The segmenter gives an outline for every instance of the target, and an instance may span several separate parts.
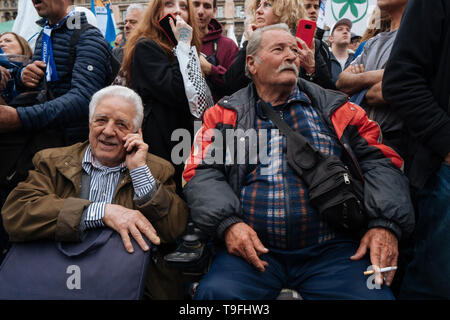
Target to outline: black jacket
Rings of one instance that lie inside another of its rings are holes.
[[[186,129],[193,137],[193,118],[189,110],[189,105],[186,96],[183,80],[178,61],[176,57],[167,55],[159,45],[152,40],[143,39],[137,42],[133,56],[133,60],[131,70],[131,80],[130,87],[138,93],[142,99],[144,106],[144,113],[143,134],[144,140],[149,146],[149,152],[163,158],[172,163],[171,156],[171,151],[178,141],[171,141],[171,135],[177,129]],[[177,186],[177,190],[181,192],[181,176],[183,169],[183,163],[179,164],[174,164],[176,171],[174,176]]]
[[[108,78],[112,71],[109,58],[111,53],[109,46],[98,28],[90,28],[83,32],[75,46],[76,52],[73,70],[69,60],[70,54],[69,50],[71,37],[75,29],[67,27],[67,22],[52,31],[51,39],[53,48],[53,55],[59,80],[47,84],[56,98],[51,101],[29,107],[18,107],[17,111],[25,131],[39,131],[45,128],[63,128],[66,135],[68,145],[78,141],[84,141],[88,136],[88,110],[89,102],[93,94],[105,86]],[[41,60],[42,36],[37,40],[32,61]],[[16,79],[19,90],[30,90],[23,85],[19,76]],[[85,14],[81,12],[81,24],[88,23]],[[43,24],[43,19],[38,22]]]
[[[412,137],[417,140],[410,147],[409,153],[412,158],[408,159],[410,169],[408,175],[413,186],[418,188],[422,187],[430,176],[437,171],[441,163],[450,150],[450,15],[450,0],[410,0],[407,7],[384,73],[383,82],[383,94],[384,98],[404,121]]]
[[[414,213],[409,193],[408,181],[400,170],[404,161],[390,148],[381,144],[381,136],[379,126],[374,122],[369,120],[363,109],[348,102],[347,96],[336,91],[326,90],[310,82],[299,79],[298,87],[312,99],[312,106],[318,110],[331,132],[335,133],[344,149],[342,159],[354,174],[352,176],[364,178],[364,203],[369,219],[368,228],[382,227],[391,231],[399,238],[410,235],[414,227]],[[227,165],[214,163],[214,159],[218,153],[223,156],[223,164],[229,150],[236,150],[236,146],[224,146],[222,151],[217,144],[211,145],[214,140],[209,137],[211,130],[218,129],[226,141],[227,129],[241,129],[244,136],[239,139],[245,139],[245,131],[253,127],[256,115],[255,106],[257,95],[253,83],[229,97],[225,97],[217,104],[205,112],[203,125],[196,137],[196,145],[200,150],[194,148],[183,175],[185,197],[191,212],[192,219],[204,233],[222,238],[226,229],[233,224],[243,221],[240,204],[239,196],[249,169],[249,151],[245,150],[245,164],[238,164],[233,156]]]

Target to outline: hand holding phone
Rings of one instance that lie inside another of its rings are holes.
[[[311,47],[313,41],[316,28],[316,22],[309,20],[305,19],[301,19],[298,24],[296,34],[295,36],[299,38],[305,42],[309,49]],[[300,43],[298,43],[299,48],[303,49]]]
[[[142,129],[139,129],[137,133],[130,133],[126,135],[123,139],[124,143],[124,148],[126,152],[126,163],[127,167],[130,171],[139,167],[146,165],[146,159],[148,151],[148,146],[143,140]]]
[[[192,39],[193,35],[193,30],[191,26],[182,19],[180,15],[176,15],[176,25],[171,21],[169,21],[177,41],[187,43],[190,47]]]
[[[178,42],[175,36],[171,26],[170,22],[170,19],[175,26],[176,24],[176,18],[170,13],[159,20],[159,24],[163,31],[166,36],[173,45],[174,46],[176,46]]]

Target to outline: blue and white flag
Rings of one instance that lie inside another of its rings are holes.
[[[98,27],[101,31],[105,38],[108,43],[112,46],[116,37],[115,25],[110,6],[111,6],[111,0],[91,0],[91,8],[92,12],[96,15]]]

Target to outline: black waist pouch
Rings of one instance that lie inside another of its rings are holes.
[[[366,215],[364,209],[364,204],[363,185],[361,181],[354,178],[341,160],[335,156],[327,157],[317,149],[303,136],[299,133],[294,131],[263,101],[261,101],[262,110],[274,123],[287,138],[287,153],[288,163],[293,169],[303,180],[307,186],[309,191],[309,196],[311,205],[316,208],[324,219],[331,225],[340,230],[355,232],[359,231],[367,225]]]

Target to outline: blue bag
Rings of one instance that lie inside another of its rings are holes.
[[[106,228],[89,231],[82,243],[65,243],[50,241],[36,241],[25,243],[14,243],[0,267],[0,299],[140,299],[143,295],[149,260],[149,251],[143,252],[137,243],[133,241],[134,253],[130,254],[125,250],[120,235],[112,229]]]
[[[57,242],[49,240],[42,240],[19,243],[13,243],[11,248],[0,267],[0,299],[22,300],[75,299],[107,299],[136,300],[143,296],[146,280],[150,256],[150,250],[144,252],[136,242],[131,238],[134,250],[131,254],[126,251],[120,235],[110,228],[89,230],[82,242]],[[86,174],[82,177],[82,198],[89,190],[89,178]],[[143,237],[149,246],[149,241]]]

